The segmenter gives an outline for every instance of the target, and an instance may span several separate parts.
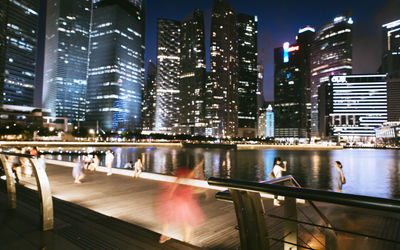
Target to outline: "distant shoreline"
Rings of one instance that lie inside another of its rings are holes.
[[[150,147],[148,146],[157,147],[183,147],[183,143],[157,142],[145,142],[141,143],[135,142],[59,142],[51,141],[53,142],[33,141],[0,141],[0,146],[37,146],[41,147],[62,146],[69,146],[108,147],[114,146],[127,147]],[[336,146],[314,145],[282,145],[256,144],[236,144],[238,150],[257,149],[277,149],[300,150],[316,150],[314,149],[323,150],[332,150],[343,149],[343,146]],[[218,144],[209,144],[214,148],[218,148]],[[221,144],[221,148],[224,148],[225,144]],[[200,147],[206,147],[203,143]],[[191,146],[195,146],[195,142],[194,144]]]
[[[28,146],[51,147],[122,147],[180,147],[178,148],[184,147],[197,148],[197,143],[167,142],[72,142],[50,141],[0,141],[0,146]],[[198,148],[221,148],[242,150],[271,149],[294,150],[327,150],[354,149],[395,149],[399,150],[400,148],[390,147],[344,146],[331,145],[329,146],[325,145],[311,144],[287,145],[271,144],[212,144],[208,147],[206,143],[199,143]]]

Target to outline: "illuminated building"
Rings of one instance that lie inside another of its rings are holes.
[[[144,87],[144,43],[145,27],[144,8],[142,1],[124,0],[95,0],[93,4],[92,29],[90,37],[90,56],[87,90],[87,113],[86,118],[88,126],[94,127],[98,124],[100,129],[104,130],[121,131],[128,130],[133,131],[141,129],[142,123],[141,118],[142,90]]]
[[[258,82],[257,87],[257,103],[258,111],[260,111],[260,109],[264,107],[265,103],[264,96],[264,83],[263,85],[264,77],[264,67],[262,63],[258,63],[257,68],[258,73],[257,82]]]
[[[207,101],[208,106],[206,115],[212,119],[207,122],[209,127],[213,132],[214,136],[219,137],[236,136],[238,129],[238,97],[237,93],[238,83],[238,64],[237,41],[238,37],[236,25],[237,20],[237,16],[234,10],[226,0],[215,0],[211,20],[210,53],[210,65],[211,83],[207,91],[211,92],[211,96]]]
[[[68,117],[70,122],[79,121],[83,121],[85,117],[88,58],[89,44],[89,36],[91,9],[91,0],[53,0],[47,1],[46,32],[44,70],[42,106],[50,111],[51,116]]]
[[[365,140],[369,137],[375,137],[375,128],[379,127],[387,121],[387,101],[386,74],[380,74],[376,75],[361,75],[331,76],[333,103],[333,109],[330,118],[333,129],[333,135],[353,141]]]
[[[266,110],[266,129],[266,137],[270,137],[270,138],[275,136],[274,133],[274,122],[275,124],[274,117],[274,113],[273,109],[271,105],[268,105],[267,109]]]
[[[2,70],[0,78],[4,79],[1,83],[0,89],[3,95],[1,99],[2,104],[26,106],[33,106],[34,88],[37,44],[39,0],[2,0],[0,4],[0,24],[2,24],[2,30],[0,37],[0,68]]]
[[[269,104],[267,108],[261,111],[258,117],[258,123],[257,121],[258,127],[258,132],[257,136],[260,138],[270,138],[274,137],[274,112],[271,104]]]
[[[350,11],[336,17],[317,31],[315,37],[312,47],[311,62],[311,111],[310,115],[311,119],[311,136],[324,136],[329,134],[329,124],[328,126],[329,115],[332,111],[331,99],[329,81],[330,76],[335,75],[347,75],[352,73],[352,26],[353,22]],[[318,93],[320,86],[324,89],[319,92],[323,95],[319,97]],[[324,108],[319,107],[319,103],[325,103]]]
[[[181,101],[180,108],[181,116],[180,125],[181,133],[196,135],[204,135],[205,129],[205,104],[204,100],[205,90],[206,71],[205,52],[204,21],[203,12],[197,8],[194,12],[189,15],[181,22],[180,45],[180,87]]]
[[[179,21],[164,19],[158,19],[157,26],[158,31],[157,36],[157,74],[156,78],[157,84],[156,112],[155,123],[155,130],[159,132],[168,133],[175,133],[179,132],[180,111],[180,90],[179,86],[180,68],[180,34],[181,26]]]
[[[387,97],[388,105],[388,121],[400,121],[400,57],[400,19],[392,22],[382,25],[383,31],[383,43],[382,64],[380,70],[381,73],[388,73],[387,85],[388,93]]]
[[[7,25],[6,18],[6,1],[0,1],[0,83],[4,83],[4,72],[5,60],[6,40],[6,33],[5,33]],[[3,93],[3,84],[0,84],[0,93]],[[0,99],[0,105],[2,101]]]
[[[143,130],[146,131],[151,131],[154,129],[155,125],[155,116],[154,116],[156,108],[156,65],[150,61],[149,60],[147,71],[147,77],[146,82],[143,93],[143,104],[142,108],[143,126]]]
[[[400,122],[386,122],[388,123],[384,123],[381,127],[375,129],[377,144],[377,145],[384,144],[400,146]]]
[[[314,30],[310,27],[300,29],[296,39],[298,43],[291,45],[287,42],[282,47],[274,49],[274,99],[275,129],[274,136],[280,138],[287,138],[291,137],[298,138],[308,138],[309,123],[308,110],[310,99],[309,94],[310,72],[310,50],[314,35]]]
[[[257,87],[258,83],[257,54],[257,33],[258,21],[257,16],[253,16],[244,14],[238,14],[237,17],[238,51],[238,86],[237,90],[238,94],[238,136],[243,137],[256,137],[257,131],[256,125],[257,123]]]
[[[400,19],[383,25],[382,24],[383,43],[382,63],[380,71],[383,73],[396,74],[397,77],[400,77]]]

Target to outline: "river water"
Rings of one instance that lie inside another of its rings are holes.
[[[144,159],[145,171],[156,173],[173,175],[178,166],[193,166],[204,157],[205,161],[203,169],[199,169],[196,174],[198,178],[207,178],[211,176],[243,180],[258,181],[268,180],[274,157],[280,157],[288,162],[286,174],[291,174],[303,187],[326,190],[334,190],[334,177],[336,173],[333,163],[338,160],[342,162],[346,182],[341,192],[388,198],[400,198],[400,150],[364,149],[320,150],[286,150],[268,149],[246,150],[166,147],[142,147],[120,148],[111,148],[115,154],[114,167],[123,167],[126,162],[131,161],[135,162],[138,157]],[[61,156],[64,160],[72,160],[75,156]],[[60,156],[50,156],[55,159],[62,159]],[[92,148],[96,150],[106,150],[103,148]],[[104,155],[100,157],[104,163]]]

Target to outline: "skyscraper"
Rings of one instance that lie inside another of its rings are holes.
[[[49,0],[47,8],[44,69],[42,107],[49,109],[53,116],[67,117],[70,122],[79,121],[83,121],[85,117],[88,58],[89,44],[89,35],[91,12],[91,0]]]
[[[205,128],[205,101],[204,103],[206,74],[205,52],[204,21],[203,12],[197,8],[196,10],[184,19],[181,24],[180,41],[181,45],[180,56],[180,83],[181,118],[180,122],[181,132],[184,133],[198,135],[204,134]]]
[[[98,123],[101,129],[106,130],[128,130],[132,131],[141,129],[142,124],[141,119],[142,91],[144,87],[144,59],[145,13],[142,1],[138,0],[95,0],[93,8],[92,27],[90,46],[90,57],[88,77],[87,106],[87,116],[88,125],[94,127]]]
[[[297,36],[297,43],[290,46],[288,42],[283,44],[283,47],[274,49],[274,101],[275,123],[275,137],[285,138],[289,137],[302,138],[307,138],[308,122],[308,117],[307,108],[309,101],[309,91],[308,87],[310,82],[310,49],[314,34],[314,29],[309,27],[300,30]]]
[[[383,42],[382,60],[381,71],[383,73],[396,74],[397,77],[400,77],[400,19],[392,22],[382,25]]]
[[[381,73],[388,73],[387,78],[387,101],[388,121],[400,121],[400,98],[399,100],[400,92],[400,19],[392,22],[382,25],[383,40],[382,63],[380,70]]]
[[[156,75],[157,69],[156,71],[156,66],[153,62],[149,61],[147,71],[147,77],[146,82],[143,93],[143,104],[142,108],[143,126],[143,130],[146,131],[151,131],[154,129],[155,125],[155,116],[154,116],[156,109]]]
[[[336,16],[333,20],[329,22],[317,31],[312,47],[311,62],[311,84],[310,88],[311,92],[311,136],[325,136],[328,132],[328,127],[329,115],[332,111],[331,93],[329,77],[333,75],[346,75],[352,73],[352,24],[353,22],[350,11],[346,11],[344,14]],[[318,90],[321,86],[329,91],[320,91],[327,94],[318,98]],[[320,109],[318,103],[322,101],[327,104],[325,109]]]
[[[236,24],[237,22],[237,16],[234,10],[229,4],[227,0],[215,0],[211,20],[210,53],[211,85],[207,91],[211,91],[211,98],[207,99],[207,103],[211,108],[207,108],[207,116],[212,118],[208,122],[208,126],[213,131],[213,135],[217,137],[236,136],[238,129],[238,97],[237,93],[238,83],[238,64],[237,41],[238,37]]]
[[[6,19],[6,1],[0,1],[0,83],[4,83],[4,71],[5,61],[6,37],[6,32],[5,34],[7,22]],[[3,93],[3,84],[0,84],[0,93]],[[0,103],[1,105],[1,100]]]
[[[180,115],[181,110],[180,103],[180,88],[179,84],[180,70],[180,40],[181,26],[179,21],[166,19],[158,19],[157,26],[158,31],[157,36],[157,74],[156,78],[157,84],[156,114],[155,121],[156,131],[166,133],[179,133]]]
[[[258,80],[257,59],[257,29],[258,23],[257,16],[252,16],[244,14],[238,14],[237,19],[238,49],[238,128],[238,135],[242,137],[256,137],[257,133],[257,84]]]
[[[2,68],[1,74],[5,78],[0,83],[3,95],[1,99],[2,104],[29,106],[33,106],[34,89],[37,43],[38,18],[39,4],[39,0],[2,0],[0,4],[1,5],[0,22],[3,26],[3,31],[0,36],[0,45],[4,50],[0,61],[0,69]],[[6,26],[3,25],[6,20]],[[5,36],[5,45],[4,40],[4,34]]]

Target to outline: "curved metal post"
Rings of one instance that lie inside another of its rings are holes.
[[[7,194],[8,198],[8,208],[11,209],[16,209],[16,194],[15,179],[12,172],[12,169],[5,156],[6,155],[0,154],[0,161],[3,167],[6,177]]]
[[[261,198],[260,193],[256,192],[252,192],[242,191],[234,189],[229,189],[232,199],[234,203],[239,230],[241,249],[243,250],[262,249],[267,250],[269,249],[269,245],[267,232],[265,224],[265,213]]]
[[[35,173],[36,181],[38,189],[40,205],[41,225],[43,231],[52,230],[54,226],[54,218],[53,207],[52,196],[49,181],[44,169],[39,165],[36,158],[30,158],[30,162],[31,162]]]

